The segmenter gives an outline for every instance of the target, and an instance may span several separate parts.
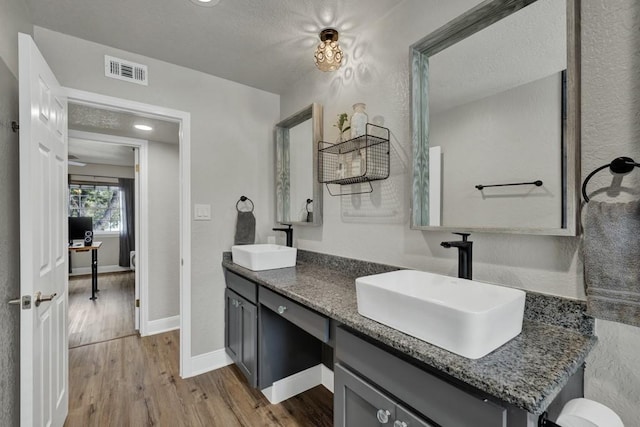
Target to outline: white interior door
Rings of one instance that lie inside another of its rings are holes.
[[[67,262],[67,102],[55,77],[29,35],[19,34],[20,166],[20,260],[22,306],[21,313],[20,386],[21,426],[63,426],[68,410],[68,398]],[[44,302],[38,302],[39,292]],[[30,298],[30,304],[25,303]]]

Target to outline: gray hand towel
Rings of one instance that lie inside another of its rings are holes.
[[[256,220],[252,212],[244,212],[238,211],[235,236],[234,240],[234,244],[236,245],[255,244],[255,228]]]
[[[586,205],[584,232],[584,264],[588,311],[594,317],[632,325],[640,327],[640,201],[625,203],[610,203],[591,201]]]

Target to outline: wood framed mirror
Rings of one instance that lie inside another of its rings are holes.
[[[318,180],[318,144],[322,139],[322,105],[314,103],[276,124],[275,129],[276,159],[276,221],[282,223],[309,226],[322,226],[322,187]]]
[[[411,227],[416,229],[576,236],[579,211],[580,63],[579,0],[490,0],[481,3],[411,46],[411,124],[413,159]]]

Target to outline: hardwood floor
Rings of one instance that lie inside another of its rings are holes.
[[[69,308],[68,312],[69,324],[69,347],[73,348],[84,345],[136,334],[134,320],[135,285],[133,272],[99,274],[98,278],[98,286],[100,290],[97,300],[93,301],[89,299],[91,290],[91,275],[69,277]]]
[[[143,338],[132,336],[71,349],[69,359],[70,381],[70,410],[65,426],[69,427],[108,426],[186,426],[239,426],[328,427],[333,425],[332,394],[321,386],[315,388],[277,405],[270,404],[260,391],[250,387],[238,369],[233,365],[183,381],[179,376],[178,356],[179,352],[179,331],[175,331]]]

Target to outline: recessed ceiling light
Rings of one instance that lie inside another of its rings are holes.
[[[208,7],[212,7],[217,5],[220,1],[221,0],[189,0],[194,4],[195,4],[199,6]]]
[[[150,131],[154,129],[150,126],[142,124],[135,124],[134,127],[139,130],[148,131]]]

